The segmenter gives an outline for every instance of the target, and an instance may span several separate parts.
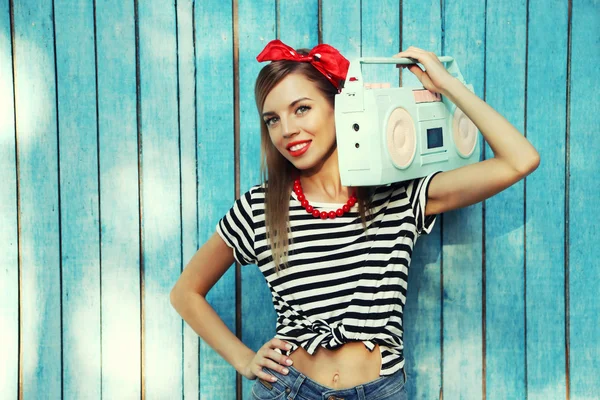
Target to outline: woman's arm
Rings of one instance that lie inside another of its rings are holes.
[[[431,181],[428,192],[428,197],[425,214],[429,215],[467,206],[484,200],[514,184],[535,170],[541,161],[537,151],[521,133],[501,115],[467,88],[457,79],[450,75],[435,54],[412,47],[396,55],[396,57],[412,57],[426,67],[425,72],[417,64],[409,66],[409,70],[414,73],[427,89],[446,96],[469,117],[478,128],[493,151],[495,157],[480,162],[437,174]]]
[[[255,354],[252,350],[243,344],[229,329],[215,311],[205,299],[206,294],[234,262],[233,252],[219,236],[216,232],[194,255],[182,273],[172,290],[170,296],[171,304],[186,322],[203,340],[240,373],[248,364]]]
[[[482,201],[507,188],[527,176],[537,168],[540,162],[540,157],[537,151],[523,135],[501,115],[467,88],[458,79],[454,78],[443,93],[467,115],[478,128],[494,153],[494,157],[477,163],[441,173],[435,176],[430,183],[425,214],[429,215],[463,207]]]

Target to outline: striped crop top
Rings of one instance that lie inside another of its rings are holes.
[[[227,245],[233,249],[235,259],[242,265],[256,264],[268,284],[277,316],[275,337],[293,344],[286,356],[301,346],[311,355],[321,346],[328,349],[334,349],[349,341],[362,341],[371,352],[378,343],[382,361],[380,375],[390,375],[404,367],[403,344],[403,312],[407,291],[407,280],[412,251],[418,236],[431,232],[436,219],[436,215],[424,216],[429,184],[436,172],[423,178],[379,186],[374,190],[372,204],[372,215],[367,217],[367,232],[363,230],[357,204],[341,217],[323,220],[306,213],[294,193],[290,194],[289,219],[293,242],[289,245],[288,266],[276,274],[265,232],[265,184],[256,185],[235,201],[234,205],[218,223],[216,229]],[[310,202],[317,209],[330,210],[339,208],[340,204]]]

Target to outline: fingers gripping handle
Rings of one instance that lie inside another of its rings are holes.
[[[418,62],[416,59],[411,58],[389,57],[362,57],[351,60],[342,92],[352,97],[348,111],[355,110],[364,110],[363,97],[363,92],[364,88],[363,84],[362,67],[363,64],[389,64],[412,65]],[[441,63],[446,63],[446,68],[450,74],[456,78],[465,85],[464,79],[453,57],[447,56],[439,56],[438,59]]]
[[[416,64],[418,61],[412,58],[387,57],[386,57],[362,57],[355,60],[363,64]],[[439,56],[438,59],[442,62],[450,62],[454,60],[453,57],[447,56]]]

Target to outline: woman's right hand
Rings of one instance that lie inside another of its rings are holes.
[[[287,368],[284,367],[292,364],[292,360],[283,354],[280,354],[273,349],[278,348],[285,352],[292,346],[280,339],[273,338],[262,346],[255,354],[255,355],[245,367],[242,372],[242,375],[249,379],[253,380],[257,378],[272,382],[276,380],[273,376],[262,371],[262,366],[279,372],[284,375],[287,374]],[[285,346],[290,346],[289,348]]]

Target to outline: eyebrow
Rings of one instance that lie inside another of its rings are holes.
[[[307,97],[303,97],[296,100],[295,100],[291,103],[290,104],[288,108],[292,108],[295,104],[303,100],[313,100]],[[269,111],[262,114],[263,119],[266,116],[275,115],[276,113],[272,111]]]

